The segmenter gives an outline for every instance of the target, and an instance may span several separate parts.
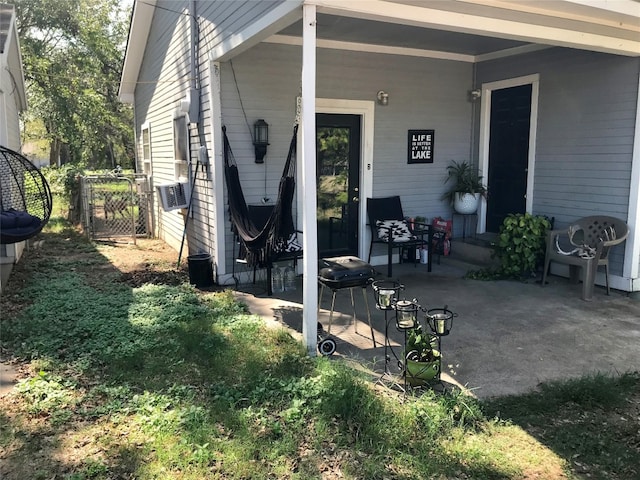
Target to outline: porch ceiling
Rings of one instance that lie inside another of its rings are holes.
[[[555,46],[569,47],[630,56],[640,56],[640,3],[629,0],[619,0],[612,2],[585,0],[512,1],[506,0],[446,0],[436,1],[414,0],[374,0],[350,2],[334,0],[311,0],[317,7],[317,35],[319,47],[373,51],[378,47],[380,52],[401,53],[404,48],[407,55],[423,55],[467,61],[479,61],[508,55],[526,50]],[[301,43],[302,20],[282,30],[268,40],[282,43]]]
[[[324,14],[317,14],[317,40],[323,40],[347,43],[354,45],[377,45],[381,47],[394,47],[422,51],[440,52],[444,54],[462,55],[476,57],[530,44],[524,42],[470,34],[438,30],[408,25],[402,25],[380,21],[367,20]],[[281,31],[278,35],[298,38],[302,37],[302,25],[300,21]]]

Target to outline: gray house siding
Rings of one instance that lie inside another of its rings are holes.
[[[198,16],[202,18],[201,22],[202,38],[207,50],[212,50],[235,34],[240,32],[261,18],[284,1],[280,0],[275,1],[267,0],[220,0],[211,2],[198,2],[196,6]]]
[[[468,99],[468,91],[487,83],[535,74],[540,77],[532,213],[553,216],[557,226],[564,226],[582,216],[599,213],[627,219],[640,66],[640,59],[557,48],[474,64],[464,62],[317,48],[317,98],[375,102],[376,91],[385,90],[390,94],[389,106],[375,105],[372,186],[372,196],[401,195],[406,216],[451,217],[451,207],[441,200],[447,166],[451,160],[478,159],[480,109]],[[233,242],[227,210],[216,204],[215,193],[225,188],[221,172],[214,172],[217,184],[213,184],[213,161],[223,148],[212,143],[220,127],[212,109],[218,99],[211,99],[210,55],[227,52],[239,33],[245,33],[284,1],[248,1],[234,0],[196,3],[199,37],[197,67],[197,85],[193,85],[190,60],[192,31],[191,1],[158,1],[136,88],[136,125],[139,160],[141,156],[140,125],[148,122],[151,131],[154,184],[175,181],[173,142],[173,120],[178,103],[196,86],[199,97],[190,99],[200,105],[198,124],[190,124],[191,175],[197,175],[187,236],[189,253],[216,252],[215,238],[225,238],[224,273],[231,272]],[[247,203],[274,202],[295,119],[296,99],[301,93],[301,47],[266,42],[252,47],[220,64],[221,112],[239,168]],[[434,164],[407,164],[407,131],[413,129],[435,129]],[[176,249],[180,247],[185,221],[184,212],[164,212],[156,203],[157,233]],[[263,118],[270,124],[270,144],[264,164],[255,164],[252,137],[253,122]],[[199,146],[205,145],[212,163],[207,171],[195,168]],[[624,249],[619,246],[612,254],[612,275],[621,275]],[[215,216],[224,211],[224,220]]]
[[[561,228],[583,216],[599,214],[608,215],[627,220],[640,63],[639,59],[559,48],[555,48],[527,55],[480,63],[477,68],[477,87],[484,83],[532,74],[540,74],[540,86],[534,184],[533,213],[555,217],[555,225]],[[622,273],[624,247],[616,247],[611,254],[611,273],[618,276]]]
[[[376,106],[373,172],[373,196],[401,195],[406,215],[441,216],[450,217],[451,208],[440,198],[444,190],[445,169],[450,160],[468,159],[470,155],[470,135],[471,106],[465,93],[471,88],[472,66],[466,63],[440,60],[349,52],[321,49],[317,55],[317,98],[326,98],[374,101],[377,90],[384,89],[390,94],[389,106]],[[296,97],[300,94],[301,51],[299,47],[270,44],[261,44],[222,65],[222,98],[223,118],[240,172],[247,203],[259,203],[264,196],[274,200],[288,148],[295,116]],[[407,135],[409,129],[435,129],[435,161],[431,164],[407,164]],[[264,165],[255,164],[249,126],[258,118],[264,118],[270,126],[270,145]],[[232,236],[227,233],[227,267],[230,268]],[[242,106],[238,97],[238,90],[242,99]]]
[[[191,67],[190,62],[191,30],[188,12],[189,1],[179,2],[159,2],[159,6],[165,4],[166,8],[156,8],[154,18],[140,72],[136,94],[135,116],[138,153],[138,170],[142,172],[142,149],[141,126],[148,122],[152,141],[152,164],[154,185],[176,181],[176,166],[174,160],[174,143],[173,122],[178,102],[186,97],[190,89]],[[198,169],[192,200],[192,214],[189,219],[187,233],[188,253],[210,252],[209,227],[207,223],[210,207],[207,193],[212,187],[203,169]],[[156,234],[176,249],[180,248],[185,225],[185,211],[164,212],[157,196],[155,205],[156,223]],[[189,137],[191,165],[190,186],[193,177],[200,143],[197,125],[193,124],[189,126]],[[192,103],[200,101],[197,97],[190,99]],[[205,60],[201,58],[199,63],[204,64]]]
[[[220,2],[198,2],[196,6],[200,41],[196,48],[198,85],[196,98],[190,98],[192,104],[199,102],[199,120],[189,125],[190,155],[191,161],[189,182],[194,186],[189,220],[186,221],[185,211],[164,212],[157,196],[155,204],[156,234],[176,249],[180,248],[185,226],[187,224],[185,253],[215,253],[215,226],[222,223],[216,219],[211,170],[201,166],[196,170],[199,149],[201,145],[207,149],[209,158],[213,159],[216,148],[211,142],[213,127],[209,94],[210,83],[209,72],[210,63],[209,54],[210,50],[259,18],[281,2],[224,1]],[[148,123],[152,140],[152,160],[153,184],[158,185],[175,181],[174,145],[173,140],[173,120],[178,102],[186,96],[192,86],[190,56],[192,32],[188,1],[158,1],[139,76],[139,83],[135,91],[136,105],[135,111],[138,161],[138,171],[142,171],[142,149],[141,128],[143,124]]]

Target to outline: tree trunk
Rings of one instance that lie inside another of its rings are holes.
[[[55,138],[50,142],[49,165],[52,166],[60,166],[59,160],[60,158],[60,143],[59,139]]]

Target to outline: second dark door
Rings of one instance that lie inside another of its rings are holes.
[[[487,232],[498,232],[505,217],[511,213],[525,213],[526,207],[527,175],[529,146],[532,84],[492,91],[491,109],[488,176],[487,180],[489,191],[487,206]]]

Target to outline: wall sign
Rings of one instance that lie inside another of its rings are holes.
[[[434,141],[434,130],[408,130],[408,164],[419,163],[433,163]]]

